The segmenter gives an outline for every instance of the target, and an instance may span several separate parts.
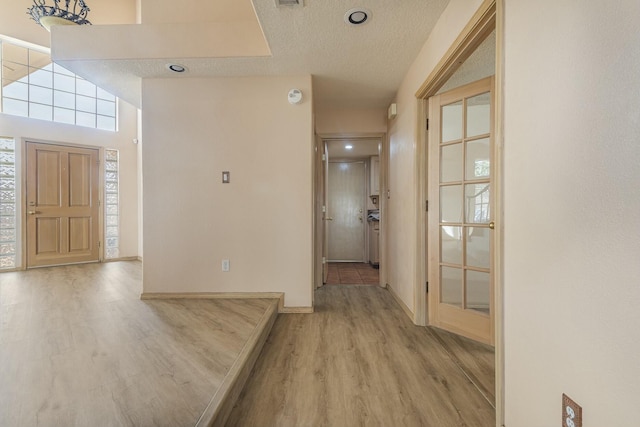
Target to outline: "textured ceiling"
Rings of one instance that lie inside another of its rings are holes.
[[[187,57],[174,53],[168,56],[145,57],[145,49],[137,48],[139,58],[116,58],[112,55],[101,58],[99,45],[108,41],[88,38],[86,42],[92,46],[91,54],[86,57],[56,57],[55,40],[54,36],[54,58],[77,73],[101,84],[135,105],[139,105],[139,86],[141,78],[165,77],[182,78],[216,76],[288,75],[312,74],[314,78],[314,101],[317,106],[326,107],[386,108],[393,98],[404,76],[449,0],[305,0],[304,7],[275,7],[275,0],[253,0],[255,10],[272,56],[252,57],[194,57],[193,52]],[[345,23],[343,19],[346,10],[364,6],[373,13],[365,25],[352,26]],[[170,73],[165,66],[169,62],[177,62],[188,67],[188,73],[177,75]],[[155,16],[155,23],[168,21]],[[185,23],[184,15],[178,20]],[[136,39],[130,39],[134,46]]]

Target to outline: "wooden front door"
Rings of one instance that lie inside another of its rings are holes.
[[[492,190],[493,150],[493,78],[490,77],[430,98],[429,163],[429,284],[429,318],[430,324],[473,339],[490,344],[494,343],[493,272],[493,219],[495,196]]]
[[[99,155],[98,149],[92,149],[27,142],[27,200],[26,215],[27,237],[27,267],[32,267],[98,261],[99,257]]]

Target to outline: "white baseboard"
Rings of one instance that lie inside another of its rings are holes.
[[[291,314],[292,313],[309,314],[314,312],[314,307],[284,307],[278,312],[283,313]]]
[[[400,306],[408,317],[410,318],[412,322],[414,322],[414,318],[415,316],[411,309],[406,305],[393,289],[391,285],[387,284],[386,288],[390,293],[395,300]]]

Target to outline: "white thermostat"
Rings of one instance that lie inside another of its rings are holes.
[[[291,89],[288,94],[288,102],[291,104],[297,104],[301,102],[302,100],[302,92],[298,89]]]

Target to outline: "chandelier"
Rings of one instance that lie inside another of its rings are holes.
[[[90,10],[84,0],[53,0],[53,6],[46,5],[46,0],[33,0],[34,5],[28,9],[28,13],[34,21],[49,31],[52,25],[71,25],[75,24],[80,25],[87,24],[91,24],[86,18]],[[60,3],[64,2],[64,6]]]

